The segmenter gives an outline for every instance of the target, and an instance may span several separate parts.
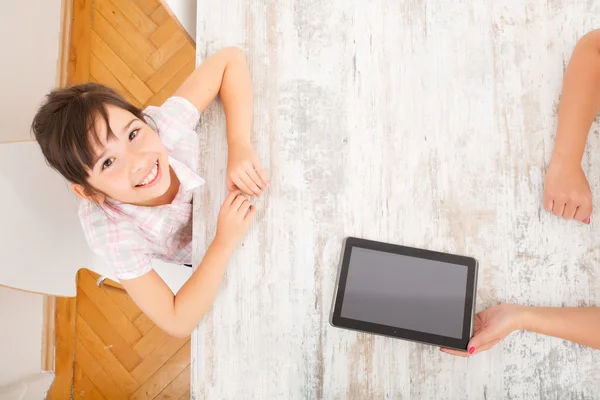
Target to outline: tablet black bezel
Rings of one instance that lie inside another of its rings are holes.
[[[438,346],[462,350],[466,350],[472,331],[473,312],[475,305],[475,294],[478,263],[474,258],[391,244],[352,237],[347,237],[344,244],[342,262],[339,270],[338,281],[330,322],[333,326],[403,339]],[[459,339],[395,327],[341,317],[341,313],[345,291],[351,252],[353,247],[368,249],[418,258],[466,266],[468,270],[464,309],[462,338]]]

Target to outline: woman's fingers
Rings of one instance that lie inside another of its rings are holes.
[[[592,209],[591,204],[581,204],[577,209],[573,217],[574,219],[583,223],[588,224],[590,223],[590,218],[592,211]]]
[[[573,219],[578,207],[578,204],[574,202],[566,202],[564,210],[562,216],[566,219]]]
[[[491,348],[501,341],[501,339],[496,339],[483,345],[478,348],[475,348],[472,354],[467,351],[462,351],[451,349],[444,348],[440,348],[440,351],[454,356],[465,357],[465,358],[485,351]]]
[[[453,350],[455,349],[440,348],[440,351],[454,356],[465,357],[465,358],[469,356],[471,355],[465,350],[466,351]]]
[[[260,164],[260,162],[256,158],[253,163],[253,166],[263,182],[268,185],[270,181],[265,170]]]
[[[561,218],[564,212],[566,203],[563,201],[556,201],[556,199],[553,203],[553,206],[552,211],[554,215]]]

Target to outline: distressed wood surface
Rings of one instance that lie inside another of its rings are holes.
[[[467,359],[454,358],[428,346],[332,328],[328,321],[342,239],[349,235],[474,256],[480,260],[477,311],[504,302],[534,305],[569,306],[600,305],[599,218],[593,215],[591,226],[560,220],[542,211],[543,173],[554,143],[557,107],[563,73],[578,37],[600,24],[600,1],[469,1],[331,0],[261,1],[225,0],[201,3],[198,8],[197,63],[223,46],[238,45],[246,51],[252,72],[255,92],[254,144],[273,182],[264,196],[252,200],[259,210],[253,227],[232,258],[215,305],[196,330],[193,341],[192,395],[199,399],[600,399],[600,352],[557,339],[517,331],[489,352]],[[213,104],[203,115],[198,130],[202,141],[199,171],[208,183],[198,191],[195,203],[195,263],[199,262],[213,237],[218,210],[225,197],[226,144],[224,115],[220,104]],[[599,122],[594,123],[583,163],[596,199],[600,194]]]

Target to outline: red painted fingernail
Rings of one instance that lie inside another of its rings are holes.
[[[475,347],[471,347],[468,352],[470,353],[468,354],[473,354],[475,350]]]
[[[591,217],[590,217],[586,220],[586,224],[588,224],[588,226],[591,222]]]

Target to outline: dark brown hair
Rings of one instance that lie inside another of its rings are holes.
[[[32,122],[31,129],[49,165],[57,171],[72,183],[81,185],[88,196],[93,196],[98,193],[88,182],[89,175],[87,169],[92,169],[96,157],[92,146],[101,144],[100,135],[96,128],[97,119],[102,118],[107,129],[107,137],[114,136],[109,124],[107,105],[115,106],[130,112],[137,118],[145,122],[145,115],[140,109],[126,101],[115,90],[96,83],[88,83],[54,90],[47,95],[45,101],[38,110]]]

